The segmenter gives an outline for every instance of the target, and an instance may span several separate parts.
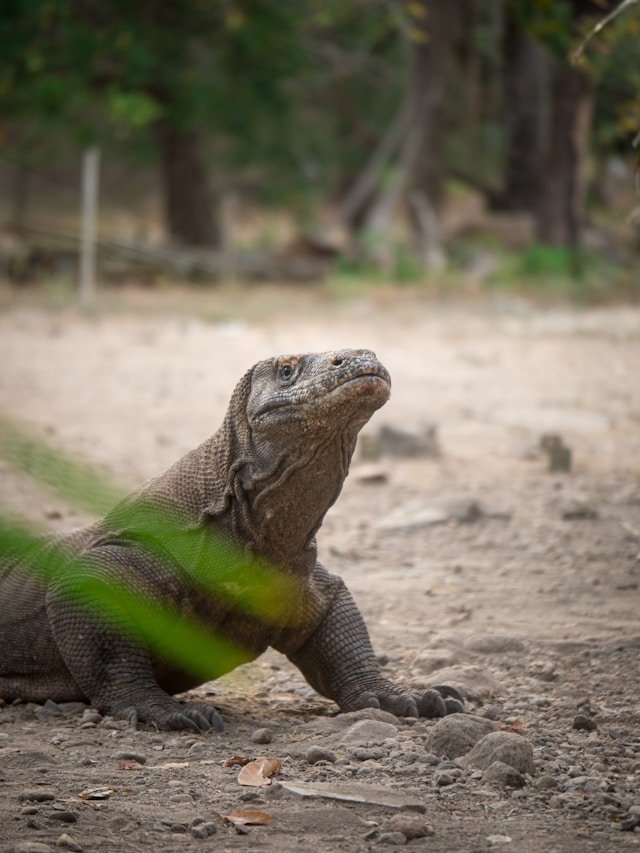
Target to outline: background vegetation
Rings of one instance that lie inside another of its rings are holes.
[[[179,4],[93,0],[6,0],[0,11],[0,272],[17,281],[70,272],[75,251],[81,151],[94,144],[102,151],[100,227],[101,271],[104,278],[154,277],[167,265],[171,273],[209,279],[231,274],[244,278],[315,278],[330,272],[405,281],[466,279],[497,284],[581,276],[604,290],[622,286],[634,293],[638,279],[638,224],[634,169],[640,123],[640,5],[631,2],[588,43],[578,62],[571,60],[586,34],[618,5],[600,0],[317,0],[186,0]]]

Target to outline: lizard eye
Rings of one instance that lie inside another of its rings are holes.
[[[293,366],[290,364],[285,364],[280,367],[279,374],[281,378],[285,380],[289,380],[293,376],[294,370]]]

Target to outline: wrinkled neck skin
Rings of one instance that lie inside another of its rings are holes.
[[[318,437],[315,443],[281,455],[281,463],[267,472],[263,469],[257,486],[246,493],[248,514],[254,534],[254,547],[260,555],[280,566],[293,571],[305,571],[316,562],[315,536],[328,510],[338,497],[347,475],[357,436],[357,430],[343,429]]]
[[[235,447],[225,478],[227,483],[225,503],[207,507],[207,515],[215,518],[238,541],[247,549],[283,569],[298,574],[310,571],[315,563],[315,536],[329,507],[333,504],[341,491],[355,446],[358,432],[364,420],[345,424],[340,428],[318,430],[310,434],[295,419],[289,424],[280,424],[270,437],[250,428],[240,434],[235,430],[232,437]],[[225,439],[229,440],[229,432],[225,431]]]

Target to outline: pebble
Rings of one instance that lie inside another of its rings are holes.
[[[315,745],[311,745],[307,750],[305,754],[305,759],[307,763],[312,765],[324,761],[334,764],[337,759],[336,754],[327,748]]]
[[[381,844],[385,844],[393,846],[404,846],[407,842],[407,837],[401,832],[394,831],[392,832],[385,832],[380,834],[378,840]]]
[[[74,813],[70,811],[66,810],[61,810],[59,811],[53,811],[47,816],[49,820],[54,820],[66,823],[76,823],[79,817]]]
[[[400,832],[409,840],[431,836],[435,835],[435,831],[423,816],[419,815],[401,812],[391,817],[387,822],[385,826],[385,830],[391,832]]]
[[[38,720],[46,722],[52,719],[63,715],[61,708],[56,703],[51,700],[47,700],[44,705],[39,708],[35,711],[35,716]]]
[[[456,758],[466,754],[479,741],[489,733],[497,731],[497,724],[489,720],[469,715],[460,715],[456,714],[440,719],[431,729],[425,743],[427,750],[441,756]]]
[[[255,743],[260,744],[268,744],[272,742],[273,738],[273,733],[271,729],[267,728],[259,728],[252,732],[250,736],[250,740]]]
[[[53,791],[42,789],[36,789],[34,790],[25,790],[18,795],[18,799],[21,801],[42,802],[51,801],[55,799],[55,795]]]
[[[84,848],[74,839],[66,833],[62,833],[57,840],[57,847],[77,853],[82,853]]]
[[[193,838],[203,840],[217,833],[217,827],[213,822],[209,821],[203,821],[203,822],[192,825],[190,831]]]
[[[373,748],[357,747],[352,752],[353,757],[360,761],[371,760],[376,760],[382,758],[385,754],[383,750],[379,748]]]
[[[139,752],[131,751],[118,751],[112,756],[115,760],[119,760],[134,761],[140,764],[144,765],[147,761],[147,757],[143,754]]]
[[[524,777],[515,769],[511,766],[501,761],[494,761],[487,769],[484,775],[483,780],[488,784],[503,788],[512,788],[516,789],[524,787],[525,783]]]
[[[90,708],[84,710],[81,718],[81,722],[84,723],[88,722],[96,724],[102,721],[103,717],[97,710]]]
[[[497,834],[495,835],[491,835],[486,838],[487,843],[491,846],[497,846],[507,844],[511,844],[512,840],[510,836]]]
[[[535,785],[536,788],[541,791],[556,790],[558,789],[558,783],[556,779],[550,775],[546,774],[541,776],[536,780]]]
[[[433,776],[432,783],[435,787],[442,787],[449,786],[454,784],[455,780],[454,776],[450,773],[446,771],[436,771]]]
[[[597,724],[594,719],[583,714],[577,714],[572,721],[572,728],[575,730],[579,730],[591,732],[599,730]]]
[[[487,769],[494,761],[500,761],[514,768],[521,773],[533,774],[534,770],[533,751],[531,746],[522,736],[509,732],[499,731],[488,734],[476,743],[474,747],[462,758],[460,763],[467,767],[476,767],[480,769]]]
[[[192,803],[193,799],[192,795],[188,793],[179,793],[169,797],[169,801],[173,803]]]
[[[38,808],[34,806],[25,806],[20,810],[20,814],[25,815],[33,815],[38,813]]]

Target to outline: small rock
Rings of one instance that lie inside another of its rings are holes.
[[[501,761],[494,761],[487,769],[482,780],[488,784],[502,788],[512,788],[517,789],[525,786],[525,779],[515,768]]]
[[[594,719],[584,714],[578,714],[573,718],[572,725],[573,730],[579,730],[591,732],[597,731],[598,727]]]
[[[446,771],[436,771],[433,776],[432,783],[434,786],[441,787],[449,786],[454,784],[455,780],[452,774],[451,774]]]
[[[45,802],[55,800],[55,795],[52,791],[44,789],[35,789],[33,790],[25,790],[18,795],[18,799],[21,801],[40,802]]]
[[[535,783],[535,787],[539,790],[543,791],[558,790],[558,782],[553,776],[545,774],[541,776],[537,779]]]
[[[204,821],[202,822],[191,826],[190,833],[196,839],[203,840],[217,833],[217,827],[212,821]]]
[[[169,801],[173,803],[192,803],[193,799],[192,795],[188,793],[179,793],[173,795],[169,797]]]
[[[381,844],[385,844],[393,846],[404,846],[407,842],[407,837],[401,832],[385,832],[380,834],[378,840]]]
[[[38,813],[38,808],[35,806],[25,806],[20,810],[20,814],[29,816],[34,815]]]
[[[83,712],[81,720],[83,723],[88,722],[94,723],[96,724],[102,721],[103,717],[98,711],[92,708],[87,708]]]
[[[62,833],[57,840],[57,847],[63,849],[71,851],[74,853],[82,853],[84,848],[74,839],[66,833]]]
[[[134,751],[117,751],[112,757],[116,760],[134,761],[142,765],[146,764],[147,758],[144,754]]]
[[[272,742],[273,738],[273,733],[271,729],[267,728],[260,728],[253,731],[250,737],[251,741],[258,744],[268,744]]]
[[[373,720],[361,720],[348,728],[341,738],[342,743],[354,745],[379,744],[387,738],[393,738],[397,737],[398,731],[397,727],[389,723],[380,722]]]
[[[551,661],[541,660],[535,660],[529,665],[528,670],[531,675],[542,681],[551,682],[558,680],[558,674],[553,663]]]
[[[409,840],[426,837],[430,837],[435,835],[435,831],[424,816],[408,813],[401,812],[392,816],[385,824],[385,830],[391,832],[400,832]]]
[[[487,843],[491,846],[497,846],[506,844],[510,844],[512,841],[511,837],[504,835],[494,834],[496,835],[491,835],[486,838]]]
[[[374,748],[356,747],[352,752],[353,757],[360,761],[373,760],[377,760],[383,757],[385,754],[383,750],[379,748]]]
[[[74,813],[70,811],[66,810],[61,810],[59,811],[53,811],[47,816],[49,820],[54,820],[66,823],[76,823],[79,817]]]
[[[305,759],[307,763],[312,765],[322,761],[326,761],[333,764],[338,759],[334,752],[326,748],[314,745],[308,748],[305,754]]]
[[[572,463],[572,449],[565,445],[561,435],[553,433],[546,433],[541,436],[540,443],[540,449],[548,455],[548,470],[552,472],[567,472],[571,471]]]
[[[35,711],[35,715],[38,720],[45,722],[57,717],[63,716],[63,713],[60,707],[54,702],[50,700],[47,700],[44,705]]]
[[[584,500],[574,499],[566,504],[561,510],[561,518],[564,520],[589,520],[598,518],[598,511]]]
[[[491,732],[496,732],[497,724],[489,720],[469,715],[456,715],[448,716],[438,721],[431,729],[425,743],[427,750],[441,756],[456,758],[466,754],[479,741]]]
[[[493,762],[498,761],[505,763],[521,773],[527,773],[531,774],[534,772],[533,751],[530,744],[521,736],[514,733],[501,731],[495,731],[481,738],[470,751],[459,760],[464,767],[476,767],[480,769],[488,769]]]
[[[13,849],[14,853],[52,853],[52,848],[47,844],[42,842],[28,840],[26,841],[18,842]]]

